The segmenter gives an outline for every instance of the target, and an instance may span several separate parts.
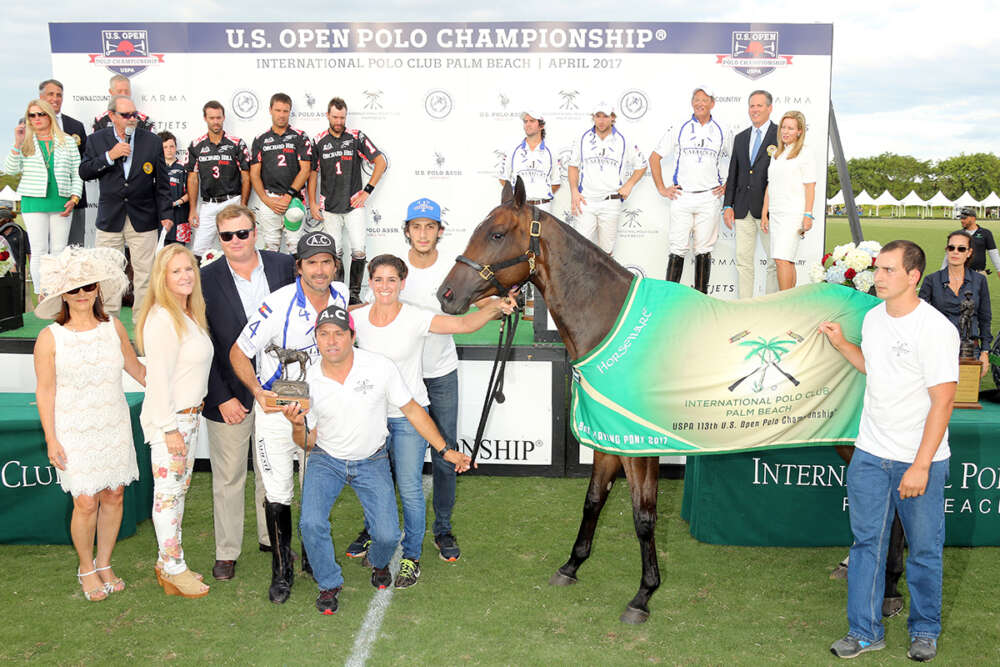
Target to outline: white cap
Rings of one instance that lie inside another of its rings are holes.
[[[609,103],[603,100],[595,104],[592,108],[592,114],[602,113],[609,116],[613,114],[614,110],[613,106]]]
[[[540,121],[544,121],[544,116],[539,109],[533,107],[523,111],[521,114],[521,119],[525,120],[526,117],[530,117],[536,120]]]
[[[696,86],[692,93],[692,98],[698,91],[704,92],[708,96],[714,101],[715,97],[713,89],[707,86]]]

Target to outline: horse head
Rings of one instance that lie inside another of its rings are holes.
[[[525,187],[519,176],[514,187],[506,182],[501,195],[501,204],[493,209],[473,231],[466,249],[456,260],[456,264],[448,274],[437,292],[437,297],[445,313],[460,314],[468,310],[470,303],[495,294],[503,296],[511,286],[523,284],[534,276],[536,262],[540,260],[540,219],[551,216],[526,203]]]

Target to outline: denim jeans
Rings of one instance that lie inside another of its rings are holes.
[[[450,449],[457,449],[458,385],[458,374],[457,370],[436,378],[423,378],[430,399],[429,412],[439,431]],[[451,519],[456,497],[456,475],[454,464],[448,463],[437,450],[432,449],[431,454],[433,481],[433,506],[435,517],[432,531],[435,536],[451,532]]]
[[[319,447],[314,448],[309,454],[302,494],[300,532],[313,569],[314,577],[321,590],[332,589],[343,585],[342,569],[336,561],[329,520],[331,509],[346,484],[354,489],[360,501],[373,540],[368,554],[373,566],[380,568],[387,566],[400,538],[399,524],[387,450],[385,445],[368,458],[355,461],[334,458]]]
[[[920,496],[900,500],[898,486],[910,463],[881,458],[856,448],[848,469],[847,488],[851,526],[855,541],[850,550],[848,574],[848,593],[847,610],[849,634],[863,640],[877,641],[885,637],[881,614],[887,550],[894,513],[898,511],[909,546],[906,568],[906,578],[910,594],[909,635],[937,639],[941,628],[943,547],[945,534],[944,489],[949,469],[949,460],[932,463],[925,492]]]
[[[392,459],[396,483],[403,509],[403,537],[402,541],[403,557],[418,561],[421,555],[423,538],[426,531],[426,505],[422,485],[422,470],[427,442],[418,433],[406,417],[390,418],[388,424],[389,435],[386,442]]]

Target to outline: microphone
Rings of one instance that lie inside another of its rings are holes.
[[[134,134],[135,128],[134,126],[129,125],[125,127],[125,134],[127,138],[129,138]]]

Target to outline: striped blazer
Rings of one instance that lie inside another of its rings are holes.
[[[38,197],[45,197],[48,183],[48,173],[37,137],[34,137],[35,153],[31,156],[24,156],[20,153],[8,152],[3,169],[5,173],[13,175],[23,174],[17,191],[21,196]],[[83,182],[78,173],[78,169],[81,159],[76,142],[68,134],[66,143],[53,142],[54,151],[53,164],[59,196],[68,198],[73,195],[82,196]]]

